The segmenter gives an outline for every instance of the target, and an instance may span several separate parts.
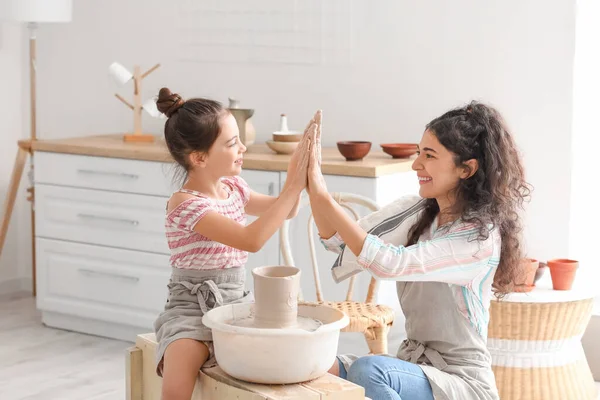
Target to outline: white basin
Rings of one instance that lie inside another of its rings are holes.
[[[232,321],[246,320],[254,315],[254,303],[243,303],[226,305],[211,310],[204,315],[203,323],[212,330],[216,360],[221,368],[228,374],[235,378],[250,382],[266,384],[286,384],[302,382],[318,378],[326,373],[333,364],[337,353],[339,334],[341,329],[348,325],[350,319],[342,312],[330,307],[319,305],[298,305],[298,316],[316,319],[322,322],[321,326],[313,331],[298,328],[270,329],[230,325]]]

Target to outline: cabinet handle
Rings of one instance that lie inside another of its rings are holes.
[[[127,224],[135,226],[139,225],[139,221],[135,220],[126,219],[101,216],[94,215],[90,214],[84,214],[80,213],[76,215],[78,216],[77,217],[85,219],[94,220],[103,220],[107,221]]]
[[[122,279],[134,282],[138,282],[139,281],[139,277],[124,275],[113,273],[108,272],[98,271],[87,269],[78,269],[79,272],[86,275],[96,275],[105,276],[109,277]]]
[[[268,195],[270,196],[274,196],[274,183],[272,182],[268,184]]]
[[[139,175],[127,173],[120,172],[102,171],[93,170],[85,169],[78,169],[77,172],[79,173],[91,175],[98,175],[113,176],[122,178],[133,179],[138,179]]]

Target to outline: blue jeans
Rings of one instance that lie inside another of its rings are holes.
[[[394,357],[382,356],[366,356],[358,359],[351,365],[349,371],[346,371],[341,361],[339,362],[340,372],[340,377],[350,381],[365,388],[365,395],[374,400],[434,400],[431,386],[422,369],[417,365]]]

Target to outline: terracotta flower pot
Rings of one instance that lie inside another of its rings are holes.
[[[535,287],[534,283],[537,270],[539,266],[539,261],[535,259],[527,258],[521,259],[520,266],[522,271],[523,281],[515,287],[515,292],[527,292],[531,291]]]
[[[554,290],[570,290],[572,286],[579,264],[578,261],[566,259],[554,259],[547,262],[551,275]]]

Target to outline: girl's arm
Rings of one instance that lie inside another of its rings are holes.
[[[308,163],[310,156],[311,142],[314,142],[316,134],[316,127],[313,123],[308,133],[309,137],[302,141],[299,146],[301,151],[295,174],[290,177],[290,181],[275,202],[256,220],[246,226],[216,212],[207,212],[193,227],[194,231],[210,239],[232,247],[251,252],[258,252],[278,229],[294,207],[302,191],[306,187]]]
[[[276,197],[262,194],[251,190],[248,202],[245,207],[246,213],[253,216],[260,216],[264,213],[271,207],[275,204],[279,197]],[[297,197],[296,202],[287,216],[286,219],[290,219],[295,217],[298,213],[301,197],[301,192]]]
[[[246,226],[216,212],[212,211],[205,214],[194,226],[194,231],[210,239],[234,248],[250,252],[258,252],[270,238],[275,234],[294,206],[301,191],[296,188],[292,188],[283,191],[273,204],[253,222]]]

